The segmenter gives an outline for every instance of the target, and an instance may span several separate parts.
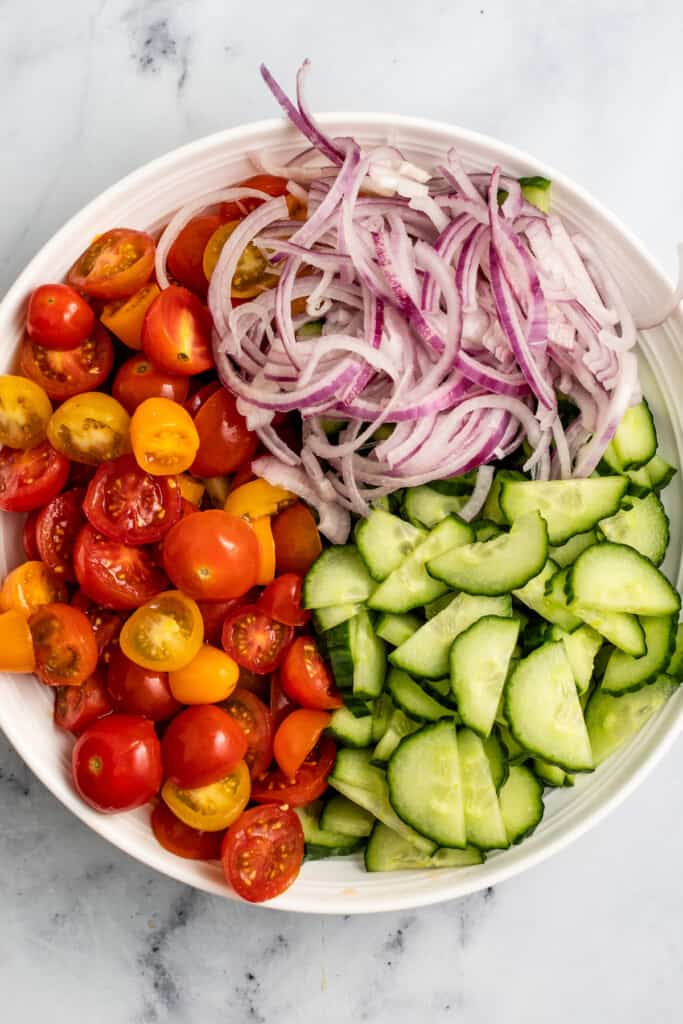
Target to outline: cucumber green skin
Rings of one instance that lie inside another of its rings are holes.
[[[502,786],[506,781],[509,774],[509,765],[506,752],[502,743],[496,731],[493,731],[490,736],[483,740],[485,750],[488,757],[495,788],[499,792]]]
[[[508,840],[513,845],[517,845],[532,834],[542,819],[545,810],[543,800],[543,786],[530,769],[524,765],[511,765],[509,777],[499,794],[501,809],[508,831]],[[507,805],[509,796],[515,786],[521,783],[528,788],[532,802],[537,806],[531,810],[525,822],[513,830],[508,828],[509,814]]]
[[[339,833],[357,839],[367,838],[372,830],[375,823],[374,816],[350,801],[338,794],[334,794],[326,802],[322,810],[319,823],[321,828],[327,831]]]
[[[611,443],[614,455],[621,466],[622,470],[637,469],[645,465],[655,456],[657,448],[657,436],[653,418],[646,400],[642,399],[638,405],[630,407],[625,414],[619,426]],[[635,421],[635,429],[639,435],[639,443],[640,451],[635,456],[629,435],[634,428],[632,421]]]
[[[680,682],[683,681],[683,623],[677,625],[675,639],[674,650],[671,659],[667,668],[667,674]]]
[[[420,724],[408,716],[400,709],[395,709],[386,732],[374,749],[372,755],[372,764],[384,768],[398,745],[404,737],[411,734],[420,728]]]
[[[450,848],[436,850],[431,856],[422,853],[404,839],[393,832],[379,821],[374,828],[365,850],[365,867],[368,872],[380,872],[416,869],[439,869],[461,867],[479,864],[484,861],[484,855],[475,847],[467,847],[463,850]]]
[[[450,679],[445,678],[441,680],[427,679],[419,678],[418,683],[433,699],[451,709],[454,716],[457,720],[457,701],[453,696],[450,686]],[[445,688],[439,684],[448,684],[448,692],[445,692]]]
[[[475,539],[478,543],[493,539],[501,535],[504,531],[501,526],[495,523],[491,520],[479,520],[472,523],[475,533]]]
[[[631,507],[623,508],[611,518],[601,521],[598,528],[602,539],[630,546],[652,561],[655,566],[660,566],[665,557],[670,538],[670,522],[663,505],[655,492],[650,492],[645,498],[624,498],[624,504],[630,503]],[[653,522],[648,524],[648,537],[638,530],[639,523],[638,506],[634,506],[632,502],[640,502],[640,512],[645,504],[650,504],[649,517]],[[629,525],[633,519],[633,526]]]
[[[364,842],[360,839],[359,838],[337,847],[331,847],[323,846],[313,843],[305,843],[304,852],[304,861],[314,861],[341,856],[348,856],[355,853],[361,849]]]
[[[333,712],[327,731],[341,745],[359,749],[369,746],[372,742],[372,732],[373,720],[370,714],[363,717],[357,717],[345,707]]]
[[[429,723],[438,721],[444,718],[453,718],[455,713],[453,708],[444,705],[425,692],[419,684],[406,673],[395,669],[391,669],[387,681],[387,690],[396,706],[402,710],[407,716],[417,722]]]
[[[350,837],[340,833],[325,830],[320,827],[318,819],[319,802],[310,805],[294,808],[301,823],[309,859],[320,859],[320,857],[351,853],[358,849],[361,841],[356,837]],[[317,851],[317,856],[313,857],[308,849],[309,845],[313,851]]]
[[[336,608],[327,608],[314,611],[312,615],[312,620],[316,633],[320,634],[324,633],[356,616],[362,606],[359,604],[350,604],[348,605],[341,605]]]
[[[327,657],[330,662],[335,682],[338,688],[343,691],[352,689],[353,683],[354,664],[351,648],[351,633],[353,620],[347,620],[325,632],[325,645]]]
[[[498,470],[495,474],[494,479],[485,503],[480,514],[482,519],[489,520],[495,524],[502,526],[508,526],[507,520],[500,506],[500,496],[503,483],[507,480],[516,480],[523,481],[528,478],[522,473],[516,470]]]
[[[617,650],[613,652],[607,664],[601,685],[603,692],[616,696],[634,692],[653,681],[667,670],[676,647],[677,621],[675,616],[669,616],[668,621],[668,634],[665,638],[658,637],[658,655],[654,660],[651,656],[652,641],[647,645],[648,634],[647,620],[641,622],[645,629],[647,652],[640,658],[634,658]],[[619,666],[625,664],[638,666],[638,662],[649,662],[642,667],[640,675],[629,683],[620,683],[612,678],[619,670]],[[662,616],[661,621],[662,629],[666,629],[666,617]]]
[[[573,777],[562,769],[548,763],[539,759],[533,759],[532,766],[534,772],[544,785],[555,788],[562,787],[571,787],[574,783]]]
[[[635,571],[636,567],[641,567],[650,575],[654,574],[664,582],[663,590],[668,591],[668,602],[653,607],[649,606],[610,607],[605,610],[621,611],[638,615],[655,615],[678,614],[681,607],[681,598],[666,577],[646,558],[633,548],[626,545],[606,542],[586,549],[577,559],[569,569],[565,589],[569,604],[576,602],[599,608],[606,606],[584,599],[582,602],[580,577],[586,566],[608,551],[611,556],[620,556],[625,563],[633,566]],[[662,589],[659,582],[657,587]]]

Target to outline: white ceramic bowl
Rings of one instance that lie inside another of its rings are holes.
[[[683,687],[629,746],[592,774],[579,779],[575,788],[550,794],[544,819],[532,837],[519,846],[493,855],[482,865],[465,869],[366,874],[359,860],[344,858],[305,865],[295,885],[268,906],[303,912],[348,914],[414,907],[461,896],[497,883],[535,865],[586,831],[631,792],[673,743],[683,724]],[[37,284],[60,278],[95,234],[112,227],[155,228],[184,202],[245,177],[251,170],[247,154],[267,148],[281,163],[302,147],[301,138],[283,121],[267,121],[210,136],[157,159],[113,186],[69,221],[35,257],[0,304],[0,336],[3,340],[0,373],[10,370],[22,331],[27,297]],[[352,135],[364,144],[391,142],[419,163],[430,166],[442,159],[450,146],[456,145],[470,169],[488,169],[497,162],[514,175],[540,173],[553,179],[553,208],[597,241],[634,307],[665,301],[671,286],[640,244],[611,214],[560,174],[512,148],[486,137],[430,121],[386,115],[328,114],[320,119],[333,135]],[[70,738],[52,726],[52,692],[23,676],[1,678],[0,727],[33,771],[67,807],[103,837],[150,866],[178,880],[224,897],[233,898],[218,864],[203,864],[176,858],[158,845],[149,828],[147,808],[119,816],[100,816],[80,801],[70,785]],[[662,327],[648,333],[640,348],[644,390],[655,414],[663,456],[680,467],[683,457],[683,421],[676,393],[683,369],[679,339],[683,338],[683,315],[680,310]],[[672,520],[672,536],[665,571],[681,589],[681,477],[679,473],[665,494]],[[22,559],[20,534],[22,517],[4,515],[0,524],[0,571],[3,575]]]

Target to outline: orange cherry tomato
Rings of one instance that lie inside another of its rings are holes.
[[[35,669],[35,656],[32,636],[27,618],[23,613],[16,609],[11,609],[0,614],[0,670],[18,673],[32,673]]]
[[[165,803],[159,802],[152,812],[150,822],[155,837],[161,846],[177,856],[194,860],[219,860],[223,833],[205,831],[192,828],[180,820]]]
[[[277,573],[295,572],[304,575],[322,551],[322,544],[316,523],[310,510],[300,501],[280,513],[273,521],[273,535],[275,544]]]
[[[22,372],[29,378],[41,386],[50,398],[57,401],[100,388],[109,375],[113,367],[114,353],[112,341],[103,326],[97,322],[88,338],[77,346],[67,351],[59,351],[44,347],[28,336],[24,339],[20,348],[19,359]]]
[[[259,547],[258,570],[256,583],[261,586],[269,584],[275,578],[275,550],[270,517],[265,516],[251,522],[252,529],[257,538]]]
[[[239,676],[239,667],[233,659],[223,651],[210,645],[204,645],[190,663],[182,668],[169,673],[169,685],[175,699],[181,703],[189,705],[214,703],[227,699],[235,689]]]
[[[193,477],[188,472],[177,475],[176,480],[182,498],[191,505],[198,509],[201,504],[206,488],[203,482]]]
[[[333,686],[332,679],[325,663],[319,653],[314,641],[309,637],[298,637],[289,649],[282,666],[280,680],[283,691],[289,699],[306,708],[322,710],[334,709],[343,706],[343,701]]]
[[[241,761],[233,771],[223,779],[208,785],[187,789],[182,788],[170,780],[166,781],[161,792],[162,799],[174,814],[189,827],[204,831],[223,831],[240,817],[249,800],[251,786],[249,772],[245,762]]]
[[[190,515],[176,523],[164,538],[163,555],[164,568],[176,586],[185,593],[198,600],[214,600],[219,601],[240,597],[255,585],[259,568],[259,542],[253,529],[246,521],[212,509]]]
[[[130,417],[122,405],[109,395],[101,392],[87,392],[67,399],[53,414],[48,425],[48,439],[53,447],[74,461],[94,465],[114,459],[130,450]]]
[[[14,569],[7,575],[0,590],[0,609],[5,611],[12,609],[19,611],[28,616],[41,606],[54,603],[60,603],[67,600],[67,592],[64,582],[60,579],[41,561],[27,561]]]
[[[329,712],[304,708],[293,711],[280,725],[275,735],[273,747],[275,760],[282,771],[292,781],[305,759],[317,744],[324,730],[330,724],[331,716]]]
[[[97,666],[99,654],[95,635],[88,618],[78,609],[63,602],[42,606],[30,616],[29,625],[33,640],[36,662],[36,675],[45,685],[58,686],[67,685],[78,686],[94,673]]]
[[[79,257],[68,272],[67,281],[76,289],[94,298],[106,300],[126,298],[138,291],[149,279],[154,269],[155,245],[153,238],[147,233],[131,229],[113,229],[97,237]]]
[[[166,591],[152,599],[134,612],[124,625],[120,635],[120,645],[124,654],[136,664],[152,670],[170,672],[184,667],[192,661],[200,650],[203,640],[203,621],[199,609],[194,601],[179,591]]]
[[[270,264],[259,248],[250,242],[240,256],[232,279],[231,296],[241,299],[252,298],[276,284],[279,277],[270,271]],[[210,279],[226,243],[240,222],[237,220],[222,224],[216,229],[206,245],[203,258],[203,269],[207,279]]]
[[[204,300],[208,289],[208,282],[202,266],[203,254],[209,239],[225,218],[218,214],[201,214],[191,219],[180,232],[169,250],[167,258],[167,271],[181,285],[189,289]]]
[[[281,487],[274,485],[263,479],[255,479],[231,490],[225,502],[224,510],[230,514],[253,520],[259,519],[266,516],[273,516],[296,501],[296,496],[291,492]]]
[[[20,376],[6,374],[0,376],[0,445],[5,445],[11,448],[24,450],[35,446],[45,439],[49,420],[52,414],[52,405],[44,389],[34,381]]]
[[[145,399],[156,397],[168,399],[181,404],[186,401],[189,385],[188,378],[169,374],[157,369],[145,355],[136,355],[129,359],[119,368],[112,385],[112,394],[131,415]]]
[[[214,363],[211,344],[212,323],[210,313],[194,293],[180,286],[172,285],[162,291],[150,306],[145,316],[142,332],[142,348],[150,360],[160,369],[168,373],[185,376],[190,376],[201,373],[213,367]]]
[[[101,322],[121,341],[128,347],[134,350],[140,350],[142,346],[142,327],[147,310],[161,292],[156,282],[145,285],[128,299],[120,300],[105,305],[100,315]]]
[[[152,475],[166,475],[182,473],[192,465],[199,445],[199,437],[191,418],[181,405],[166,398],[147,398],[134,411],[131,422],[131,445],[139,467]]]
[[[258,445],[258,438],[256,434],[248,430],[245,418],[237,411],[235,396],[221,387],[205,401],[195,416],[194,422],[199,435],[200,445],[192,470],[195,475],[202,477],[210,477],[232,473],[246,460],[252,458]]]

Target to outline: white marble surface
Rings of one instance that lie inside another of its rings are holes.
[[[0,1019],[7,1024],[97,1020],[99,1024],[297,1024],[318,1019],[337,1024],[363,1019],[377,1024],[519,1021],[529,1024],[679,1022],[683,1003],[683,891],[679,878],[683,852],[683,745],[679,745],[634,796],[590,835],[532,873],[467,900],[421,911],[351,919],[296,917],[213,900],[154,874],[109,846],[63,810],[0,738]],[[0,5],[0,292],[62,221],[103,188],[148,159],[206,133],[275,112],[255,70],[263,58],[288,83],[301,56],[315,59],[314,104],[320,109],[378,109],[433,116],[497,135],[564,169],[614,208],[672,273],[674,244],[683,234],[683,132],[681,126],[683,8],[674,0],[575,0],[571,3],[491,0],[366,0],[235,3],[228,0],[5,0]]]

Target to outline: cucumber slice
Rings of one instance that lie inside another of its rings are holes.
[[[497,727],[502,744],[505,749],[507,758],[508,765],[520,764],[530,759],[532,756],[529,751],[520,744],[505,725],[499,723]]]
[[[456,595],[453,591],[449,591],[440,597],[428,603],[424,609],[425,613],[425,617],[428,621],[449,605],[454,599]]]
[[[352,632],[353,684],[353,697],[361,700],[378,698],[384,687],[387,666],[386,659],[386,649],[383,641],[375,633],[367,610],[363,609],[351,622],[356,625]]]
[[[573,786],[573,777],[560,768],[540,759],[532,759],[532,765],[533,771],[537,776],[546,786],[555,787]]]
[[[429,679],[423,678],[419,680],[419,685],[439,703],[451,708],[456,720],[460,722],[460,718],[457,712],[457,703],[453,694],[451,687],[450,677],[445,677],[441,679]]]
[[[384,693],[373,702],[372,715],[372,743],[375,744],[379,742],[386,732],[394,709],[393,703],[388,694]]]
[[[377,744],[372,755],[372,762],[381,766],[387,763],[403,738],[417,731],[420,727],[420,723],[409,717],[401,709],[395,709],[391,717],[385,734]]]
[[[568,771],[587,771],[593,769],[593,760],[589,740],[570,665],[562,644],[553,642],[542,646],[520,661],[512,673],[505,688],[504,709],[512,734],[525,749]]]
[[[467,843],[465,827],[463,794],[456,729],[452,721],[443,721],[425,726],[416,733],[404,739],[392,756],[387,769],[387,780],[391,805],[402,820],[413,829],[441,846],[464,848]]]
[[[390,612],[404,612],[425,604],[444,594],[448,588],[443,584],[430,577],[425,567],[429,560],[452,548],[471,542],[473,537],[472,528],[455,517],[450,516],[433,529],[427,537],[377,588],[368,601],[369,608]]]
[[[532,511],[538,511],[547,523],[549,543],[554,546],[561,545],[574,535],[588,531],[602,519],[616,513],[629,481],[623,476],[612,476],[553,481],[505,481],[502,486],[501,507],[508,521],[512,523]]]
[[[659,455],[655,455],[646,465],[639,469],[626,471],[629,482],[629,492],[637,496],[645,496],[652,491],[659,492],[667,486],[677,471],[674,467],[669,464]]]
[[[472,523],[475,534],[475,540],[479,542],[487,541],[495,538],[501,535],[504,531],[502,527],[490,520],[480,520]]]
[[[390,669],[387,681],[387,689],[395,705],[411,718],[419,722],[434,722],[444,718],[453,718],[455,713],[453,709],[443,705],[426,693],[418,683],[405,673],[395,669]]]
[[[484,859],[482,852],[474,847],[468,847],[464,849],[440,849],[430,856],[422,853],[395,832],[378,821],[373,830],[365,850],[365,867],[368,872],[379,872],[412,869],[430,869],[464,867],[482,863]]]
[[[500,810],[497,793],[487,755],[481,738],[469,729],[460,729],[457,737],[463,792],[466,836],[469,843],[484,850],[506,848],[508,844],[505,826]]]
[[[584,533],[579,533],[572,537],[559,547],[550,546],[549,551],[549,556],[561,569],[573,563],[581,552],[595,543],[597,539],[595,531],[593,530]]]
[[[606,640],[622,651],[635,657],[641,657],[645,652],[645,641],[643,629],[638,618],[634,615],[621,612],[611,612],[594,609],[584,605],[574,602],[569,606],[573,614],[578,615],[581,620],[597,632]]]
[[[359,838],[321,828],[319,823],[320,802],[294,808],[302,826],[305,844],[305,856],[306,860],[321,859],[325,857],[351,854],[360,847],[361,842]]]
[[[333,738],[341,745],[361,749],[370,746],[373,741],[373,717],[369,714],[363,717],[356,717],[348,708],[344,707],[335,710],[332,714],[328,729]]]
[[[543,796],[543,787],[532,771],[522,764],[510,766],[509,776],[499,794],[499,802],[509,844],[517,844],[532,833],[542,819],[544,811]]]
[[[353,803],[341,795],[335,794],[325,803],[320,818],[320,827],[325,830],[338,833],[359,839],[369,836],[375,823],[375,817],[364,809]]]
[[[519,179],[523,195],[526,200],[546,214],[550,213],[551,197],[551,181],[545,177],[539,176],[533,176],[531,177],[523,177]]]
[[[550,634],[550,640],[562,642],[573,673],[578,693],[583,693],[589,688],[592,678],[595,658],[603,643],[603,637],[589,626],[583,625],[572,633],[568,633],[557,626],[552,627]]]
[[[450,656],[451,685],[462,721],[483,737],[490,735],[519,631],[519,622],[513,618],[486,616],[476,622],[458,636],[453,643]]]
[[[417,631],[424,622],[418,615],[407,613],[385,613],[378,620],[376,630],[378,636],[393,646],[399,646]]]
[[[500,506],[500,500],[501,490],[504,483],[509,480],[525,481],[527,479],[524,474],[515,470],[498,470],[495,475],[485,503],[481,512],[481,518],[503,526],[507,526],[507,520]]]
[[[678,624],[676,628],[674,652],[667,668],[667,674],[680,682],[683,681],[683,624]]]
[[[680,597],[668,580],[651,562],[633,548],[623,545],[606,542],[590,547],[580,555],[569,571],[567,589],[570,601],[607,611],[622,612],[648,616],[678,614],[681,604]]]
[[[417,527],[424,527],[431,530],[450,515],[459,513],[469,499],[467,494],[454,494],[448,495],[440,492],[429,486],[424,485],[406,490],[404,497],[403,510],[410,523]]]
[[[581,625],[581,620],[571,611],[567,608],[565,599],[562,604],[558,604],[546,596],[545,590],[547,582],[556,574],[558,567],[550,558],[539,574],[528,582],[524,587],[513,591],[513,596],[550,623],[556,624],[568,632],[572,631]]]
[[[338,625],[331,628],[324,634],[326,654],[331,666],[334,679],[338,688],[345,691],[352,689],[353,683],[354,665],[352,643],[356,620],[355,617],[344,621]]]
[[[498,792],[508,776],[508,762],[506,752],[501,741],[495,732],[483,740],[484,749],[489,760],[489,764],[494,785]]]
[[[485,542],[477,542],[454,549],[428,562],[427,569],[430,575],[446,583],[453,588],[472,594],[496,596],[521,588],[541,571],[547,560],[548,546],[548,536],[545,522],[538,512],[532,512],[514,522],[510,532]]]
[[[628,409],[624,415],[611,442],[611,447],[621,470],[638,469],[647,463],[655,456],[657,448],[657,437],[653,418],[647,402],[643,399],[639,404]]]
[[[316,609],[366,601],[372,592],[375,585],[357,549],[354,545],[328,547],[316,560],[305,577],[303,591],[303,607]]]
[[[316,632],[323,633],[352,618],[360,611],[362,605],[357,603],[351,603],[315,610],[312,615],[313,621]]]
[[[413,551],[427,536],[426,531],[415,527],[400,518],[380,509],[374,509],[367,518],[358,524],[355,534],[356,545],[371,576],[378,581],[382,581],[401,564],[405,557]]]
[[[615,695],[623,694],[635,690],[652,681],[667,669],[675,648],[677,620],[673,615],[659,617],[642,617],[640,621],[645,634],[646,652],[642,657],[636,658],[615,650],[608,661],[601,685],[603,692]]]
[[[620,747],[631,739],[663,705],[677,688],[677,683],[667,675],[662,675],[653,682],[634,692],[617,697],[604,692],[601,688],[597,689],[589,701],[586,711],[586,721],[596,765],[600,764]]]
[[[606,540],[630,546],[659,566],[664,559],[669,542],[669,521],[661,501],[655,493],[651,492],[644,498],[626,496],[623,500],[621,510],[613,516],[601,521],[598,527]]]
[[[389,660],[395,667],[403,670],[414,676],[437,679],[449,673],[450,650],[453,640],[476,620],[486,615],[496,615],[508,618],[511,614],[511,601],[509,595],[502,597],[475,597],[460,593],[446,608],[431,619],[403,644],[389,655]]]

